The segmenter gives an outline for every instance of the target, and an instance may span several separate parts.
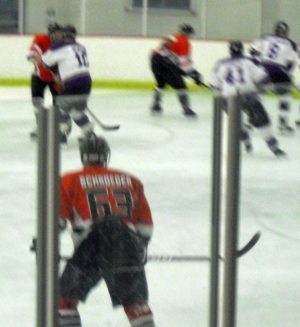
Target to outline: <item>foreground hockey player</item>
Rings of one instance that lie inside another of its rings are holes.
[[[273,34],[267,34],[256,40],[253,43],[250,51],[251,55],[263,65],[268,72],[272,83],[274,83],[274,92],[279,96],[279,129],[283,131],[292,132],[295,130],[289,125],[289,121],[291,102],[291,97],[290,92],[293,85],[293,75],[298,63],[298,45],[288,37],[289,33],[289,28],[288,24],[282,21],[278,21],[275,25]]]
[[[194,117],[198,115],[190,108],[190,102],[187,87],[183,77],[184,76],[192,78],[196,84],[201,84],[201,75],[195,68],[191,56],[191,45],[189,40],[195,32],[192,26],[188,24],[182,24],[179,28],[179,32],[165,38],[158,49],[153,50],[151,57],[151,69],[157,83],[154,93],[154,101],[151,107],[152,112],[162,112],[162,107],[161,105],[163,93],[167,85],[171,86],[177,93],[178,98],[183,110],[183,115]]]
[[[237,40],[229,42],[229,47],[230,57],[219,60],[216,64],[210,79],[210,84],[213,89],[218,90],[225,100],[228,97],[233,96],[240,92],[241,94],[247,90],[247,92],[242,97],[243,111],[249,116],[249,121],[260,133],[270,150],[278,157],[284,156],[286,154],[278,147],[278,140],[274,137],[270,120],[267,113],[256,92],[256,86],[263,85],[268,79],[268,75],[263,67],[254,63],[251,59],[244,56],[244,47],[241,41]],[[244,142],[247,152],[252,152],[252,144],[246,124],[243,124],[242,129],[242,141]]]
[[[142,183],[135,177],[123,171],[107,168],[110,155],[110,148],[105,139],[91,134],[89,138],[85,138],[80,145],[80,154],[84,169],[66,174],[61,179],[61,218],[71,222],[75,237],[75,252],[73,256],[67,263],[60,281],[60,289],[61,295],[59,315],[59,327],[81,327],[81,320],[77,307],[79,301],[85,301],[90,290],[104,278],[114,307],[115,306],[122,305],[132,327],[154,327],[153,315],[148,304],[148,289],[144,266],[147,254],[147,245],[152,235],[153,229],[153,223],[150,209],[144,193]]]

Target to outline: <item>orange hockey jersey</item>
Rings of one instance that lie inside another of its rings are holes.
[[[152,236],[153,228],[153,224],[151,212],[145,195],[142,183],[135,177],[127,173],[118,170],[110,169],[98,166],[88,166],[79,171],[68,173],[63,176],[61,180],[61,218],[65,220],[69,220],[73,228],[85,228],[107,215],[116,215],[122,218],[127,225],[144,237],[149,238]]]
[[[187,72],[194,69],[193,64],[191,57],[191,45],[189,40],[184,36],[180,34],[174,34],[164,38],[162,43],[159,49],[155,51],[163,56],[169,57],[172,62],[180,67],[183,71]]]
[[[35,35],[34,39],[30,47],[29,52],[26,57],[29,59],[35,54],[37,54],[41,55],[51,48],[51,40],[48,34],[38,34],[36,35]],[[35,62],[35,69],[36,73],[42,80],[50,82],[54,81],[54,79],[51,71],[47,69],[41,64],[36,64]]]

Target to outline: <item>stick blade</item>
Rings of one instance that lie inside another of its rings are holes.
[[[239,257],[243,255],[252,249],[256,244],[259,240],[261,236],[261,232],[259,231],[254,234],[254,235],[246,245],[241,249],[237,251],[237,257]]]
[[[208,256],[196,255],[149,255],[148,257],[148,261],[153,262],[180,262],[184,261],[188,262],[199,261],[210,261],[210,259]]]
[[[108,126],[110,125],[105,125],[101,124],[103,125],[101,126],[103,130],[110,131],[114,131],[119,129],[120,127],[120,125],[114,125]]]

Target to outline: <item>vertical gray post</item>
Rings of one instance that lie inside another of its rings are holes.
[[[39,110],[38,125],[38,210],[37,208],[38,215],[37,252],[37,316],[36,327],[58,327],[58,266],[59,262],[58,249],[58,224],[60,201],[59,157],[59,134],[58,130],[59,112],[54,108],[49,109],[43,108]]]
[[[142,0],[142,36],[147,36],[147,30],[148,14],[148,0]]]
[[[223,308],[223,327],[236,327],[236,305],[237,283],[237,260],[236,255],[238,240],[238,227],[239,205],[239,188],[240,166],[240,148],[241,126],[241,99],[240,94],[236,96],[228,99],[228,121],[227,172],[226,195],[225,228],[225,251],[224,274]]]
[[[222,98],[216,96],[214,99],[214,108],[213,131],[212,167],[212,191],[211,214],[211,250],[210,281],[210,300],[209,327],[218,327],[219,301],[219,249],[220,227],[221,197],[221,175],[222,171],[221,167],[222,155]]]
[[[18,31],[20,35],[24,34],[24,16],[25,18],[24,7],[25,7],[24,2],[26,0],[19,0],[18,7]]]

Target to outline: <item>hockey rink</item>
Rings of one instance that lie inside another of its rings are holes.
[[[153,94],[148,91],[93,90],[89,105],[91,109],[104,124],[121,124],[120,131],[103,132],[97,125],[94,132],[107,138],[111,148],[110,166],[128,171],[141,179],[153,214],[154,226],[154,235],[149,247],[149,254],[196,255],[210,256],[212,145],[212,94],[207,91],[191,92],[191,107],[200,116],[196,120],[184,117],[174,92],[168,92],[163,99],[164,113],[160,115],[151,115],[149,109]],[[282,149],[288,153],[287,158],[278,159],[270,151],[254,129],[252,133],[254,151],[251,156],[242,149],[239,242],[239,248],[247,243],[256,231],[261,231],[262,235],[255,247],[238,261],[237,327],[298,327],[300,323],[300,148],[300,128],[292,135],[281,134],[273,127]],[[30,141],[29,134],[35,123],[29,89],[25,87],[11,88],[0,88],[0,125],[1,133],[0,144],[1,154],[0,169],[1,179],[0,216],[1,222],[0,245],[0,327],[36,327],[36,275],[35,256],[29,250],[32,237],[36,235],[37,213],[37,144]],[[151,305],[157,327],[209,327],[209,261],[193,262],[149,262],[146,267]],[[121,307],[113,310],[104,281],[91,292],[87,302],[79,306],[83,327],[129,327],[128,321]],[[81,133],[74,123],[68,146],[61,147],[61,173],[81,167],[77,138]],[[269,97],[263,100],[275,126],[277,117],[276,98]],[[61,235],[61,253],[68,255],[73,248],[67,231]],[[292,121],[299,118],[300,100],[293,100]],[[226,116],[224,116],[224,139],[226,139]],[[226,159],[226,148],[224,148],[224,164]],[[223,251],[225,237],[221,238]],[[220,275],[224,273],[221,264]]]

